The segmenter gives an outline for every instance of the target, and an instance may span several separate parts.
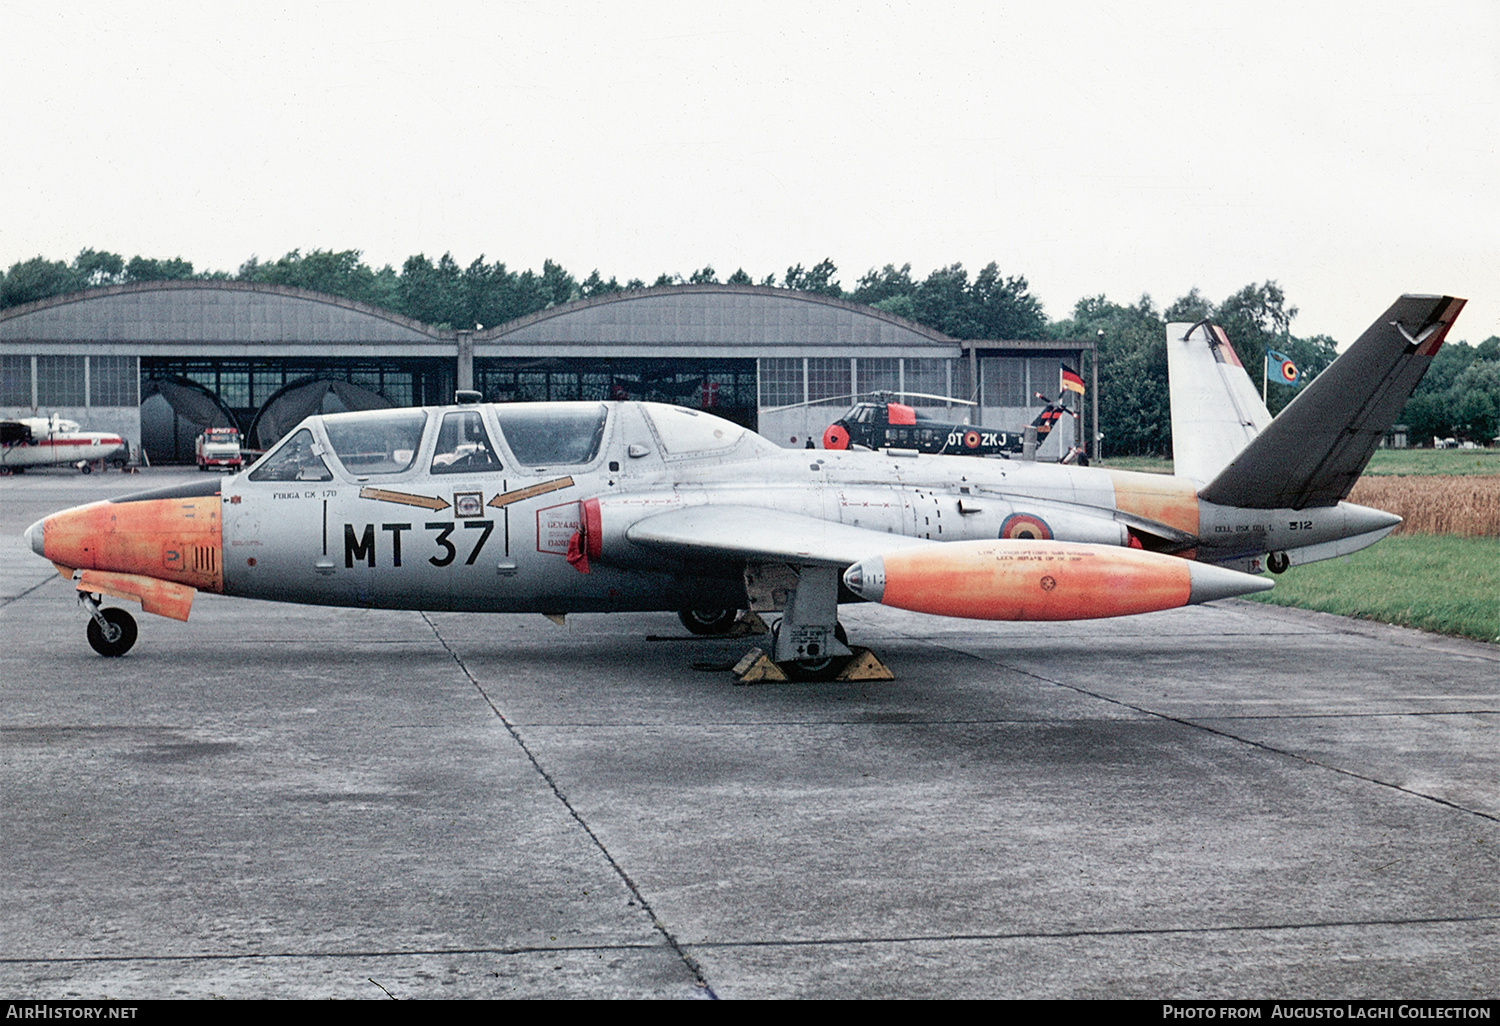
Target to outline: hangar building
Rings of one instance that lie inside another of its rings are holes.
[[[754,428],[783,446],[802,446],[851,404],[851,394],[880,390],[978,399],[975,410],[934,398],[910,402],[936,416],[1002,427],[1022,427],[1041,407],[1034,394],[1057,395],[1060,361],[1079,368],[1093,342],[960,340],[871,307],[813,293],[757,286],[683,285],[617,292],[570,302],[508,323],[470,331],[428,325],[372,306],[302,289],[237,281],[190,280],[113,286],[68,294],[0,311],[0,417],[59,414],[94,430],[114,430],[157,462],[191,462],[194,437],[209,424],[235,424],[255,449],[268,446],[308,413],[451,402],[455,388],[473,387],[488,401],[647,399],[706,409]],[[1040,452],[1053,459],[1076,435],[1067,417]],[[1087,420],[1097,417],[1097,386]]]

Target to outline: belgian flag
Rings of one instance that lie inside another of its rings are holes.
[[[1291,358],[1277,351],[1267,348],[1267,358],[1269,377],[1284,385],[1297,386],[1301,384],[1301,377],[1300,370]]]

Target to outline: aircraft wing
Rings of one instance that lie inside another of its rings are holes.
[[[1404,295],[1344,353],[1304,388],[1298,396],[1198,493],[1202,499],[1222,505],[1255,508],[1303,508],[1334,505],[1346,497],[1384,435],[1426,371],[1465,301],[1445,296]]]
[[[768,508],[711,504],[684,508],[642,519],[627,529],[626,538],[633,543],[699,560],[827,565],[845,567],[869,557],[901,549],[939,544],[932,541],[867,529]]]

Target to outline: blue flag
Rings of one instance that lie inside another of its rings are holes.
[[[1268,377],[1282,384],[1293,386],[1298,386],[1302,383],[1300,370],[1292,359],[1285,354],[1266,348]]]

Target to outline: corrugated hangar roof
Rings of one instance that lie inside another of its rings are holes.
[[[36,353],[91,353],[164,357],[443,357],[452,353],[462,334],[471,338],[474,356],[534,358],[540,349],[553,357],[718,358],[797,357],[957,357],[969,348],[1075,351],[1089,342],[1039,340],[1023,342],[965,341],[872,307],[814,293],[761,286],[711,284],[666,286],[616,292],[573,301],[472,333],[436,327],[383,309],[328,294],[286,286],[225,280],[182,280],[110,286],[58,296],[0,311],[0,348]]]
[[[762,355],[768,347],[824,347],[957,353],[957,342],[932,329],[870,307],[813,293],[757,286],[687,285],[624,291],[574,301],[474,333],[476,351],[488,355],[534,351],[534,346],[626,349],[647,356],[641,349],[713,345],[718,356]],[[294,287],[222,280],[182,280],[111,286],[53,297],[0,312],[0,343],[130,343],[158,345],[452,342],[457,333],[358,302]]]
[[[219,280],[182,280],[111,286],[49,298],[0,312],[0,342],[67,342],[161,344],[243,344],[451,342],[453,334],[381,309],[334,296],[286,286]]]
[[[679,351],[684,347],[712,345],[716,356],[765,356],[779,348],[885,350],[892,355],[924,350],[934,356],[958,354],[958,343],[940,332],[870,307],[814,293],[757,286],[711,285],[670,286],[611,293],[567,303],[474,334],[475,355],[508,355],[530,351],[539,344],[566,356],[574,346],[655,355],[644,350]]]

